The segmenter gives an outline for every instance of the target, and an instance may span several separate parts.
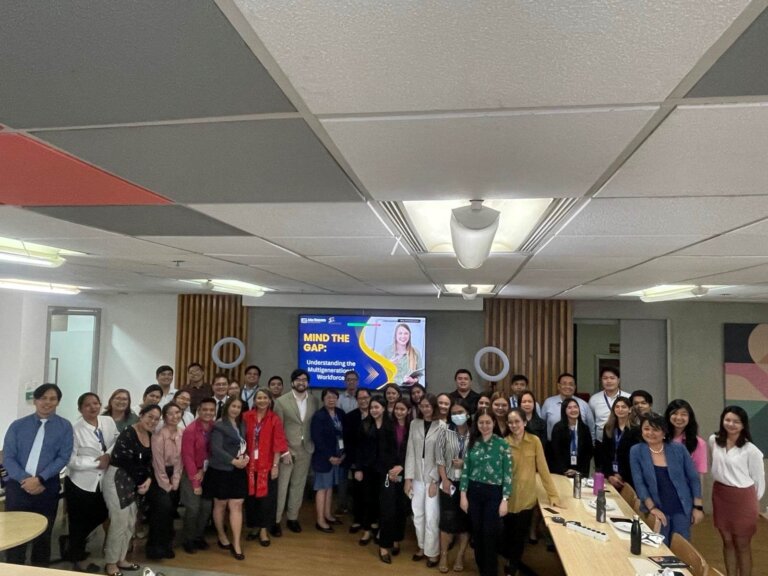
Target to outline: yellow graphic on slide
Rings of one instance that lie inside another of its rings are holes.
[[[364,338],[365,328],[360,331],[358,340],[360,349],[368,357],[375,362],[379,364],[384,368],[386,375],[386,383],[394,381],[394,377],[397,371],[395,364],[384,356],[370,348]],[[379,373],[373,365],[369,365],[366,370],[367,374],[364,378],[364,383],[369,383],[375,380]]]

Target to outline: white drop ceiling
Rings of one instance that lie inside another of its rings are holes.
[[[760,51],[743,46],[768,46],[768,0],[562,1],[420,2],[304,2],[297,0],[240,0],[103,3],[93,0],[53,12],[27,2],[1,5],[0,133],[26,136],[159,195],[169,206],[80,205],[76,186],[69,202],[27,204],[3,183],[16,167],[0,155],[0,235],[84,252],[53,271],[0,263],[0,276],[76,284],[101,292],[189,292],[197,289],[178,280],[223,277],[257,283],[289,295],[435,296],[446,284],[491,284],[499,296],[527,298],[616,299],[627,292],[669,282],[730,285],[705,300],[768,302],[768,95],[765,80],[750,71],[765,69]],[[478,270],[462,270],[453,255],[425,253],[406,240],[412,223],[393,219],[405,202],[468,199],[554,198],[563,209],[537,222],[524,251],[494,254]]]

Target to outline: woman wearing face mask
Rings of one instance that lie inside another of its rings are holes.
[[[451,408],[451,422],[445,432],[438,440],[436,456],[440,478],[440,555],[439,572],[448,573],[448,551],[452,538],[459,542],[453,569],[456,573],[462,571],[465,551],[468,543],[469,520],[465,512],[460,507],[460,492],[459,487],[465,454],[469,443],[470,426],[468,409],[464,401],[459,400]]]
[[[412,498],[411,502],[414,518],[414,524],[419,550],[411,557],[415,561],[421,561],[426,555],[428,568],[438,565],[439,548],[439,513],[438,484],[440,479],[435,458],[437,441],[446,428],[445,422],[435,419],[437,412],[437,398],[431,394],[426,394],[419,405],[422,417],[411,422],[407,450],[404,489],[406,494]]]
[[[547,493],[551,506],[559,506],[559,495],[550,474],[541,442],[536,435],[525,432],[525,413],[519,408],[514,408],[507,414],[509,433],[506,440],[510,448],[513,466],[513,478],[512,491],[508,506],[509,513],[504,519],[505,531],[509,561],[505,574],[515,576],[518,569],[529,575],[532,571],[522,561],[526,535],[528,535],[534,512],[537,508],[536,485],[536,475],[538,474]]]

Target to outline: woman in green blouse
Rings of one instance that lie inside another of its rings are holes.
[[[460,507],[469,514],[476,561],[481,576],[496,576],[498,570],[496,549],[500,528],[499,518],[505,516],[508,511],[508,501],[512,487],[512,465],[509,447],[503,439],[493,434],[494,417],[489,409],[479,409],[475,416],[475,423],[470,440],[470,449],[464,460],[460,486],[461,494]]]

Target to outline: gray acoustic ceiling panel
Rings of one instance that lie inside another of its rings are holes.
[[[134,236],[250,236],[250,234],[201,213],[182,206],[168,205],[164,206],[108,206],[86,207],[37,207],[30,210],[52,217],[113,232]]]
[[[13,46],[13,51],[3,51],[0,61],[0,121],[16,128],[72,126],[294,111],[294,108],[213,1],[154,0],[133,0],[129,2],[105,2],[97,0],[77,0],[59,4],[44,2],[0,2],[0,36],[4,47]]]
[[[180,203],[330,202],[360,201],[360,196],[350,180],[302,119],[282,119],[113,128],[38,132],[37,136],[80,158]]]
[[[768,75],[765,70],[768,59],[768,10],[764,10],[750,26],[712,66],[708,71],[688,93],[686,97],[750,96],[768,95]]]

